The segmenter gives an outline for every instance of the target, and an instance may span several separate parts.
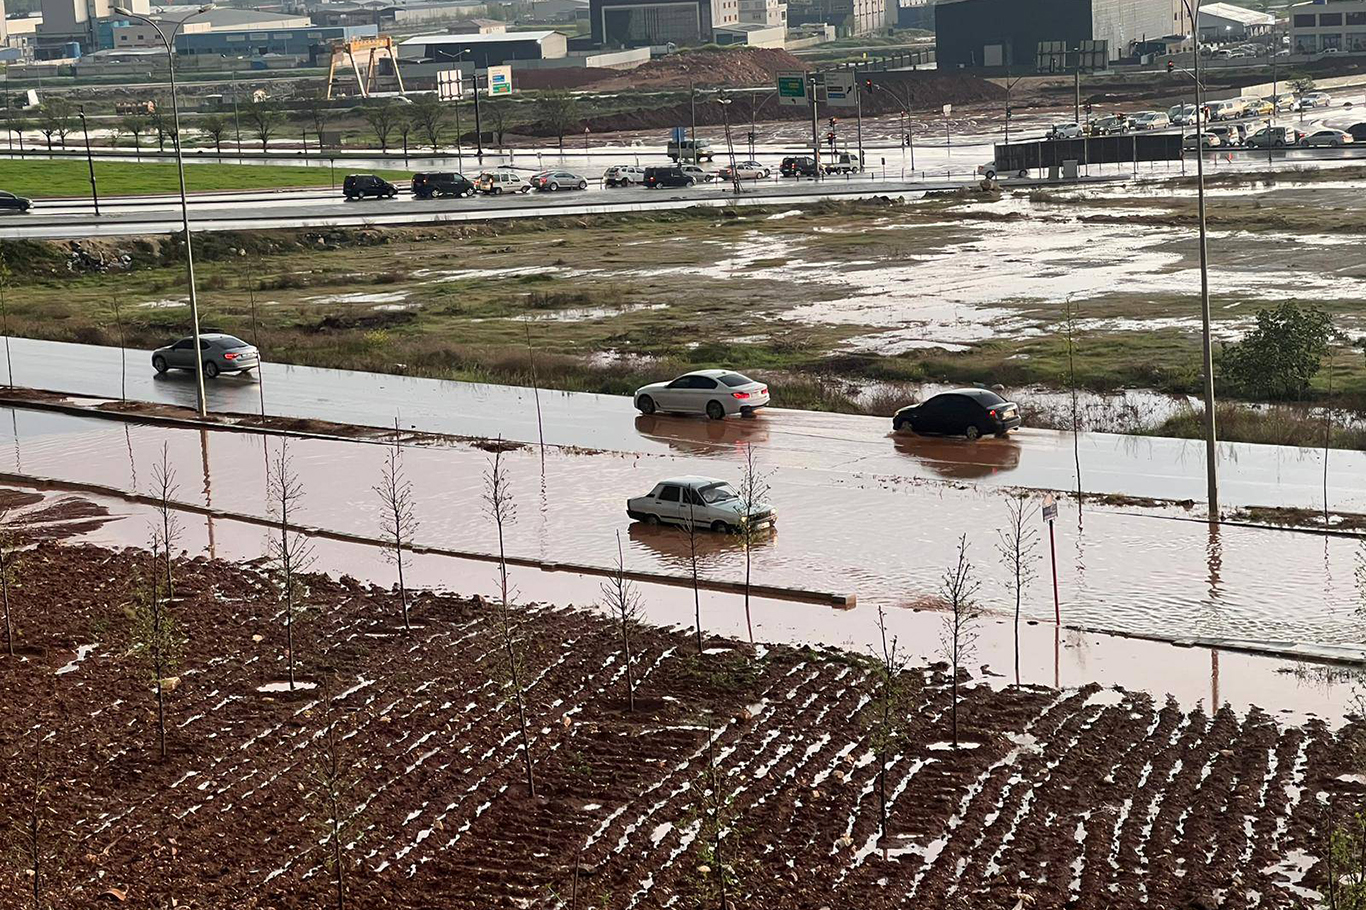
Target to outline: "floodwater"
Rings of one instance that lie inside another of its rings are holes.
[[[1229,705],[1241,712],[1256,704],[1288,724],[1319,716],[1335,726],[1353,709],[1360,684],[1352,674],[1288,661],[1198,647],[1188,648],[1026,621],[1020,625],[1020,681],[1027,684],[1073,687],[1093,682],[1149,693],[1160,700],[1169,694],[1183,704]],[[878,642],[877,609],[869,602],[848,610],[808,603],[751,598],[749,624],[739,595],[702,590],[697,598],[706,632],[746,640],[751,622],[756,642],[835,647],[868,654]],[[181,543],[188,553],[235,561],[258,558],[265,550],[265,529],[233,520],[184,515]],[[600,576],[511,566],[508,572],[518,601],[601,609]],[[404,575],[410,586],[491,597],[497,591],[493,564],[449,556],[414,555]],[[394,570],[377,547],[318,538],[315,542],[316,570],[387,586],[393,583]],[[989,616],[982,622],[971,672],[997,687],[1014,680],[1014,642],[1011,623],[1005,617]],[[914,661],[937,661],[943,614],[931,610],[893,609],[886,612],[887,627]],[[82,496],[108,508],[117,519],[79,538],[85,542],[110,546],[140,545],[154,516],[150,508],[100,496]],[[641,584],[646,622],[691,629],[696,616],[692,590],[668,585]]]
[[[1357,539],[1227,525],[1212,530],[1177,506],[1162,510],[1089,507],[1082,513],[1066,502],[1054,530],[1061,615],[1066,624],[1166,638],[1200,636],[1345,644],[1363,640],[1365,596],[1353,571],[1366,551]],[[987,440],[975,447],[971,464],[950,460],[937,450],[966,443],[911,438],[890,443],[910,449],[905,456],[941,466],[945,482],[786,465],[768,476],[779,527],[753,550],[754,582],[857,596],[860,603],[902,609],[935,606],[941,578],[965,534],[985,608],[1001,614],[1014,602],[1008,574],[997,550],[998,530],[1008,523],[1007,490],[957,483],[1013,470],[1023,449],[1011,440]],[[626,496],[642,494],[665,477],[699,472],[739,482],[738,464],[695,455],[574,454],[552,449],[544,456],[531,446],[504,455],[518,514],[506,538],[510,555],[554,562],[610,567],[620,532],[630,569],[685,576],[691,568],[688,540],[681,532],[630,523],[623,510]],[[266,455],[281,443],[248,433],[157,428],[29,411],[0,412],[0,465],[21,474],[147,493],[153,464],[166,444],[184,502],[265,517]],[[495,547],[482,504],[487,453],[460,445],[405,447],[404,464],[417,496],[418,544],[486,554]],[[386,446],[367,442],[296,439],[289,442],[291,461],[307,493],[296,513],[300,523],[366,536],[380,534],[377,484]],[[706,533],[698,539],[698,571],[709,580],[736,581],[744,576],[744,553],[734,538]],[[1035,514],[1028,525],[1040,535],[1032,563],[1037,579],[1024,594],[1023,615],[1047,621],[1054,617],[1047,531]]]

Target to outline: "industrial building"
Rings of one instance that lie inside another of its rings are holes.
[[[828,24],[835,26],[838,36],[845,37],[872,34],[895,23],[895,0],[788,0],[788,20],[792,25],[815,24]]]
[[[230,30],[201,33],[181,34],[174,40],[177,54],[194,56],[211,55],[238,57],[261,57],[272,55],[314,58],[320,55],[330,54],[330,42],[377,35],[377,28],[372,25],[347,27],[320,27],[312,26],[263,30]]]
[[[64,48],[72,44],[78,45],[80,52],[87,53],[112,45],[112,29],[115,24],[126,24],[127,20],[113,14],[113,5],[120,5],[137,14],[151,15],[149,0],[130,0],[117,4],[112,0],[42,0],[42,23],[37,27],[35,43],[40,48]]]
[[[1329,0],[1329,2],[1300,3],[1289,7],[1292,47],[1296,54],[1312,54],[1335,51],[1346,52],[1366,52],[1366,0]]]
[[[603,47],[634,47],[670,44],[681,45],[698,45],[715,41],[715,29],[740,24],[739,0],[590,0],[590,19],[593,44]]]
[[[386,3],[334,4],[325,4],[312,9],[309,14],[314,25],[325,26],[347,26],[371,24],[385,30],[393,28],[464,19],[484,10],[486,4],[481,2],[460,2],[417,2],[405,4]]]
[[[231,8],[217,8],[198,14],[198,7],[186,7],[171,7],[157,11],[152,17],[166,34],[180,25],[181,34],[296,28],[308,28],[312,23],[307,15],[292,15]],[[112,45],[114,49],[159,47],[162,43],[155,29],[149,24],[135,20],[125,24],[115,25],[112,29]]]
[[[562,34],[548,30],[494,34],[428,35],[406,39],[399,46],[399,57],[406,69],[409,62],[444,64],[460,63],[482,68],[501,65],[517,60],[540,60],[566,57],[568,39]]]
[[[1199,33],[1203,42],[1240,41],[1270,33],[1276,22],[1274,15],[1222,2],[1202,4],[1199,13]]]
[[[1062,45],[1066,51],[1082,48],[1084,42],[1105,42],[1109,61],[1130,57],[1135,47],[1177,33],[1173,0],[941,0],[935,8],[936,54],[939,69],[1012,67],[1022,70],[1049,69],[1058,57],[1039,55],[1039,44]],[[1076,66],[1075,60],[1067,61],[1065,67]]]
[[[770,28],[780,27],[786,29],[788,12],[787,3],[782,0],[738,0],[738,9],[739,21],[740,25],[754,25]]]

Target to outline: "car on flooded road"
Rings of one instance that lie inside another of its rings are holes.
[[[657,484],[649,494],[627,499],[627,513],[630,518],[650,524],[661,524],[712,530],[721,533],[735,533],[746,527],[772,527],[776,522],[776,513],[767,502],[755,502],[747,505],[736,489],[727,481],[701,476],[689,475],[667,479]]]
[[[199,347],[204,376],[211,379],[217,377],[220,373],[233,372],[245,374],[258,367],[260,362],[257,348],[233,336],[219,333],[201,333]],[[160,348],[153,352],[151,363],[158,374],[164,374],[171,369],[194,370],[196,361],[194,350],[194,337],[190,336]]]
[[[686,373],[668,382],[653,383],[637,390],[634,397],[635,406],[645,415],[661,412],[703,414],[716,421],[735,414],[750,416],[756,409],[769,405],[770,399],[768,386],[735,371],[720,369],[710,369]]]
[[[1003,437],[1021,425],[1018,406],[988,389],[964,388],[938,394],[920,404],[905,407],[897,411],[893,418],[893,430],[897,432],[907,430],[923,435],[966,436],[970,441],[989,434]]]

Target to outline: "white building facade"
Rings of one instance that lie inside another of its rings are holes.
[[[1366,52],[1366,0],[1330,0],[1323,3],[1299,3],[1288,8],[1292,48],[1295,54],[1313,54],[1325,52]]]

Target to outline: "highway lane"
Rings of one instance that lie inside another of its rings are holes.
[[[891,434],[887,419],[772,409],[751,418],[712,422],[703,419],[640,416],[625,397],[541,390],[540,405],[546,444],[655,455],[694,456],[717,461],[719,471],[731,472],[747,443],[760,448],[766,467],[819,472],[851,484],[948,483],[1063,490],[1077,487],[1072,436],[1061,432],[1027,429],[1005,440],[989,439],[977,443]],[[425,431],[537,443],[539,438],[536,402],[530,389],[266,363],[261,378],[223,377],[206,384],[211,410],[258,414],[262,391],[268,414],[387,427],[398,417],[404,426]],[[1200,502],[1204,500],[1204,445],[1198,441],[1084,432],[1077,438],[1083,489],[1091,493]],[[1318,449],[1221,443],[1221,497],[1226,508],[1252,505],[1317,509],[1323,506],[1324,454]],[[76,394],[118,398],[121,389],[119,349],[14,338],[9,341],[15,384]],[[127,351],[128,397],[139,400],[194,406],[194,389],[191,374],[154,375],[146,351]],[[1334,510],[1366,512],[1366,452],[1333,451],[1328,461],[1329,504]],[[775,402],[782,403],[782,387],[774,387]]]

